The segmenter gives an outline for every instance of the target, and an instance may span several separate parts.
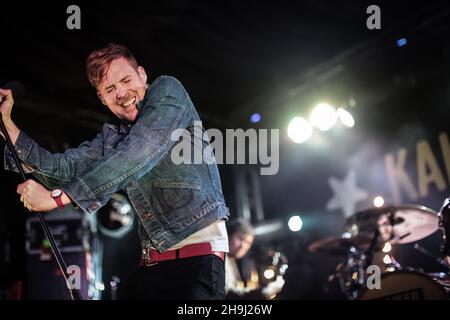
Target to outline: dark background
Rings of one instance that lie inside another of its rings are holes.
[[[162,74],[175,75],[187,89],[207,128],[280,128],[280,170],[276,176],[260,176],[265,219],[286,221],[291,214],[298,213],[303,217],[304,227],[300,233],[285,232],[280,236],[256,241],[255,252],[272,247],[285,253],[290,261],[282,298],[303,299],[337,297],[323,293],[322,286],[336,259],[309,253],[306,247],[313,241],[342,233],[345,221],[343,212],[325,210],[325,203],[333,196],[326,180],[332,176],[343,179],[350,168],[357,172],[357,183],[372,194],[383,194],[389,203],[393,201],[383,169],[384,154],[395,153],[400,148],[407,148],[411,155],[407,166],[412,178],[416,179],[414,155],[417,141],[427,138],[437,156],[440,167],[444,168],[436,135],[448,131],[450,58],[449,54],[450,8],[447,1],[424,1],[415,3],[408,1],[309,1],[228,1],[122,2],[78,2],[38,3],[18,2],[2,4],[0,60],[0,84],[19,79],[27,89],[26,99],[16,103],[13,116],[16,124],[45,147],[56,152],[90,139],[111,115],[99,102],[85,75],[83,62],[91,51],[109,42],[121,43],[129,47],[152,80]],[[15,192],[19,177],[1,169],[0,238],[10,255],[0,271],[0,281],[4,287],[14,280],[27,278],[24,244],[25,213]],[[318,102],[325,100],[345,105],[350,99],[356,100],[356,107],[351,109],[357,124],[350,130],[335,130],[332,134],[319,136],[320,146],[312,144],[297,145],[289,142],[285,131],[291,116],[306,114]],[[112,240],[109,247],[105,241],[105,274],[111,274],[120,269],[116,261],[121,261],[121,273],[126,274],[136,263],[131,256],[125,241]],[[397,249],[402,264],[438,271],[439,267],[406,245]],[[232,212],[236,212],[236,190],[232,165],[220,165],[225,196]],[[404,196],[404,202],[412,202],[438,210],[449,190],[438,190],[432,185],[427,196],[411,201]],[[81,7],[81,30],[68,30],[66,9],[72,3]],[[368,30],[366,9],[372,3],[381,7],[381,30]],[[433,254],[437,254],[441,236],[437,233],[422,242]],[[261,123],[253,124],[248,119],[256,111],[262,115]],[[354,209],[359,210],[372,206],[369,198]],[[398,48],[396,40],[405,37],[409,43]]]

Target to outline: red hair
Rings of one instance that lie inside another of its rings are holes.
[[[110,43],[104,47],[100,49],[93,51],[89,56],[86,61],[86,70],[89,81],[96,89],[99,85],[103,77],[108,70],[110,63],[114,60],[122,57],[128,60],[133,67],[137,70],[138,66],[138,63],[129,49],[122,45]]]

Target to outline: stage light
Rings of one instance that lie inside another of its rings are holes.
[[[397,46],[400,47],[405,46],[407,43],[407,39],[405,38],[401,38],[397,40]]]
[[[379,196],[378,196],[374,198],[373,203],[375,207],[379,207],[378,208],[383,206],[384,205],[384,201],[383,197]]]
[[[342,123],[346,126],[350,128],[354,126],[355,124],[354,118],[353,117],[350,112],[342,108],[338,108],[337,113],[338,117]]]
[[[288,131],[288,136],[296,143],[303,143],[307,141],[311,136],[313,131],[313,129],[309,123],[303,118],[299,117],[294,117],[289,124],[287,131]]]
[[[287,264],[283,264],[280,268],[280,274],[283,275],[286,271],[288,269],[288,265]]]
[[[327,131],[333,127],[337,120],[337,114],[335,108],[328,104],[321,103],[316,106],[311,113],[309,120],[312,125],[323,131]]]
[[[266,269],[264,272],[264,277],[269,280],[273,278],[275,275],[275,273],[273,269]]]
[[[386,242],[382,250],[384,253],[387,253],[391,251],[392,247],[390,243],[388,242]]]
[[[288,224],[288,226],[291,231],[296,232],[300,231],[302,229],[303,223],[302,218],[301,220],[300,216],[293,216],[289,219]]]
[[[95,282],[95,288],[100,291],[104,291],[105,289],[104,283],[100,282]]]
[[[250,120],[252,123],[256,123],[260,122],[262,117],[261,116],[259,113],[255,113],[251,115]]]
[[[389,255],[385,255],[383,259],[383,262],[386,264],[391,264],[392,262],[392,261]]]
[[[353,235],[349,232],[345,232],[341,234],[341,238],[344,239],[350,239],[352,236]]]

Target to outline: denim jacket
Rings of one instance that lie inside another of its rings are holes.
[[[63,153],[53,154],[41,147],[21,130],[15,145],[20,160],[30,168],[29,172],[49,189],[60,188],[66,192],[75,204],[85,212],[93,213],[108,202],[112,194],[120,190],[125,190],[140,221],[139,232],[143,248],[152,247],[162,252],[201,229],[220,219],[228,219],[229,211],[225,204],[217,165],[210,162],[199,164],[173,164],[170,153],[172,149],[180,140],[172,141],[171,136],[175,129],[188,129],[194,146],[193,129],[194,121],[199,121],[199,117],[191,100],[181,83],[173,77],[161,76],[150,85],[143,100],[138,105],[139,112],[136,122],[132,125],[106,123],[101,131],[92,141],[84,142],[77,148],[68,149]],[[17,171],[10,151],[5,151],[5,169]],[[209,141],[202,141],[203,149],[208,145]]]

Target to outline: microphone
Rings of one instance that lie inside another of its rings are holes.
[[[25,96],[25,88],[21,82],[17,81],[12,81],[7,83],[1,88],[6,89],[8,89],[12,91],[12,94],[15,101],[23,99]],[[0,96],[0,102],[3,101],[4,97],[2,96]]]

